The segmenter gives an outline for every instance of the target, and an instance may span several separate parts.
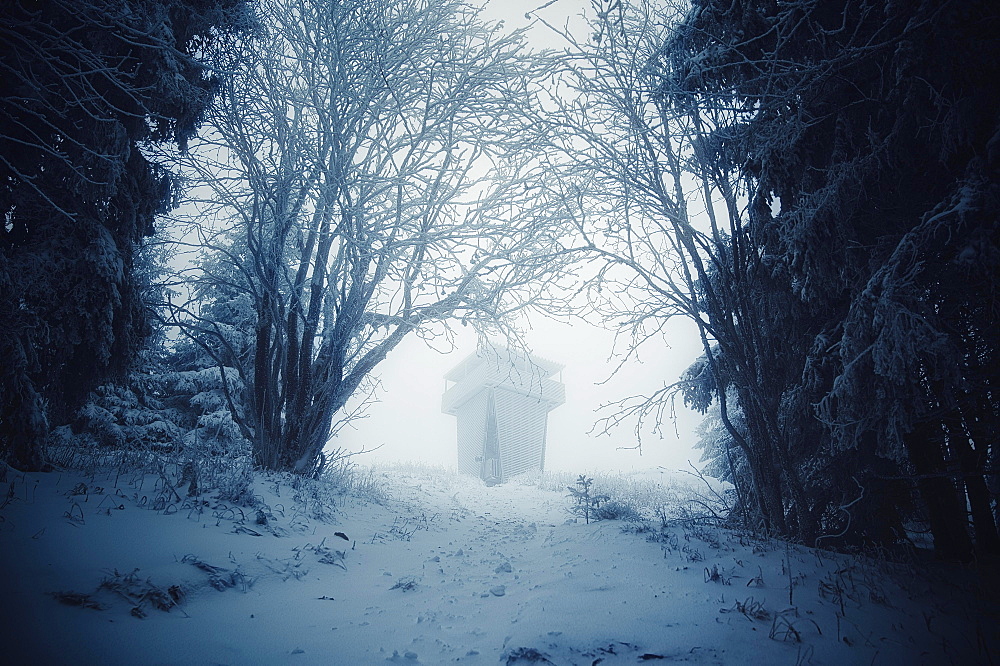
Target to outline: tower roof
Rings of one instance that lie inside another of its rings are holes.
[[[466,358],[445,375],[445,379],[456,383],[445,392],[442,403],[443,412],[455,414],[471,398],[483,390],[497,388],[512,392],[537,401],[549,410],[565,402],[565,388],[562,383],[550,378],[563,369],[563,365],[534,355],[498,347],[488,347],[479,350]]]
[[[555,375],[565,367],[564,365],[535,355],[509,349],[491,346],[477,350],[471,354],[445,374],[445,379],[452,381],[460,381],[482,365],[489,364],[495,366],[505,365],[514,367],[520,370],[527,371],[538,377],[546,378]]]

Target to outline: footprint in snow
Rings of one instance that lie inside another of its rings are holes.
[[[394,650],[392,656],[386,659],[386,661],[392,663],[415,664],[420,664],[420,662],[417,653],[410,651],[405,651],[403,655],[400,655],[398,651]]]

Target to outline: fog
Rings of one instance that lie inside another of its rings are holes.
[[[679,319],[669,323],[664,338],[649,340],[641,349],[637,359],[630,359],[615,373],[627,349],[625,336],[616,346],[614,333],[581,320],[570,323],[554,321],[536,314],[519,323],[531,352],[566,366],[559,378],[566,386],[566,403],[549,413],[545,461],[545,469],[571,472],[686,468],[689,460],[697,463],[700,452],[693,449],[694,429],[702,417],[677,402],[673,419],[667,409],[660,433],[654,432],[655,423],[648,423],[637,438],[634,420],[603,433],[600,418],[612,415],[614,408],[600,409],[604,405],[635,395],[647,395],[673,382],[701,352],[693,324]],[[376,449],[355,459],[359,462],[411,461],[453,467],[457,458],[456,417],[441,412],[441,401],[445,388],[444,374],[477,349],[477,337],[473,329],[455,325],[454,348],[441,338],[429,344],[413,336],[403,341],[374,372],[382,384],[365,418],[345,427],[330,444],[353,452]],[[508,0],[483,3],[488,20],[502,20],[508,29],[518,29],[533,24],[524,15],[531,11],[559,29],[568,23],[578,32],[581,28],[580,14],[591,11],[590,0],[555,0],[547,3],[534,0]],[[535,22],[528,31],[527,42],[536,49],[558,47],[557,39],[548,28]]]
[[[533,353],[566,366],[558,378],[566,385],[566,402],[549,413],[545,468],[573,472],[687,467],[688,460],[697,463],[700,452],[693,449],[694,429],[701,417],[677,401],[675,419],[665,418],[662,436],[653,432],[653,423],[646,426],[637,439],[633,421],[601,434],[598,419],[615,411],[598,409],[604,404],[637,394],[648,394],[672,382],[699,354],[697,339],[690,323],[677,319],[668,326],[667,339],[649,341],[640,350],[639,360],[630,360],[612,377],[620,358],[613,356],[614,334],[582,321],[567,324],[536,317],[525,334]],[[436,351],[415,336],[406,340],[376,369],[382,385],[365,418],[346,427],[331,444],[353,451],[377,449],[357,458],[358,462],[412,461],[454,467],[457,454],[456,417],[441,412],[441,401],[445,388],[444,374],[477,349],[474,331],[457,326],[456,348],[448,354]]]

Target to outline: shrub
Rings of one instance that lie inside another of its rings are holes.
[[[609,499],[596,505],[593,509],[591,517],[597,520],[619,520],[638,523],[644,520],[641,514],[630,504],[623,501],[613,499]]]

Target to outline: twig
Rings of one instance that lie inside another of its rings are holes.
[[[847,504],[839,506],[838,510],[844,512],[847,516],[847,523],[843,529],[839,533],[835,534],[819,535],[814,542],[814,547],[819,549],[819,543],[822,539],[829,538],[841,538],[851,527],[852,517],[848,509],[855,504],[864,498],[865,494],[865,489],[856,478],[852,475],[852,479],[858,486],[861,492],[859,496]]]

